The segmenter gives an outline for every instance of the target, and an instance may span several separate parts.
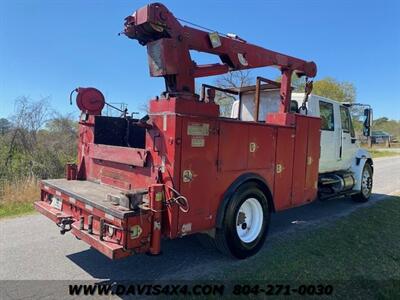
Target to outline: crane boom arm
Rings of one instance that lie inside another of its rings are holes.
[[[140,44],[147,46],[151,76],[164,76],[168,93],[195,93],[194,78],[217,75],[226,73],[230,71],[249,69],[261,67],[272,66],[279,68],[282,72],[281,93],[284,101],[290,100],[290,80],[293,72],[300,76],[315,77],[317,70],[316,64],[270,50],[248,43],[241,39],[222,36],[215,32],[209,32],[186,26],[182,26],[176,17],[163,5],[159,3],[153,3],[139,9],[125,19],[125,27],[124,32],[129,38],[138,40]],[[220,63],[205,65],[198,65],[190,58],[190,49],[215,55],[221,59]]]

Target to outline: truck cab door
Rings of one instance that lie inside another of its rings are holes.
[[[338,131],[337,120],[338,112],[335,113],[335,108],[333,104],[329,102],[320,100],[319,103],[319,115],[321,118],[321,149],[319,169],[319,173],[329,172],[337,169],[338,160],[340,159],[340,151],[341,139],[340,132]]]
[[[357,149],[355,134],[351,119],[350,113],[348,108],[340,104],[340,122],[341,128],[340,126],[341,140],[341,147],[340,151],[341,167],[343,169],[348,169],[351,165],[352,159]]]

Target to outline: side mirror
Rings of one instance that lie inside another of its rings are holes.
[[[369,137],[371,133],[372,123],[372,110],[371,108],[367,108],[365,109],[364,110],[364,117],[365,117],[363,125],[363,135]]]

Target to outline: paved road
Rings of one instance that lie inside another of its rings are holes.
[[[207,249],[200,246],[196,238],[190,236],[176,240],[163,242],[163,255],[156,257],[141,255],[113,262],[68,234],[61,236],[57,227],[43,216],[37,214],[33,215],[0,221],[0,279],[16,280],[21,279],[52,279],[83,280],[94,279],[98,280],[173,279],[207,278],[212,273],[227,265],[239,264],[240,262],[226,258],[211,248]],[[307,206],[294,209],[274,215],[272,220],[269,241],[296,230],[309,230],[322,223],[330,222],[359,208],[367,206],[383,199],[385,195],[400,191],[400,157],[387,158],[377,159],[375,163],[375,177],[374,194],[370,202],[363,204],[357,204],[348,199],[338,199],[321,202],[317,201]]]

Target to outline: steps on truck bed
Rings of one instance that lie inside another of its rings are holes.
[[[116,204],[110,200],[110,196],[115,197],[127,193],[122,190],[109,186],[89,181],[72,180],[62,179],[50,179],[41,181],[45,189],[51,188],[55,190],[57,195],[57,191],[62,194],[66,195],[85,204],[98,209],[118,218],[122,218],[137,214],[137,212]]]

